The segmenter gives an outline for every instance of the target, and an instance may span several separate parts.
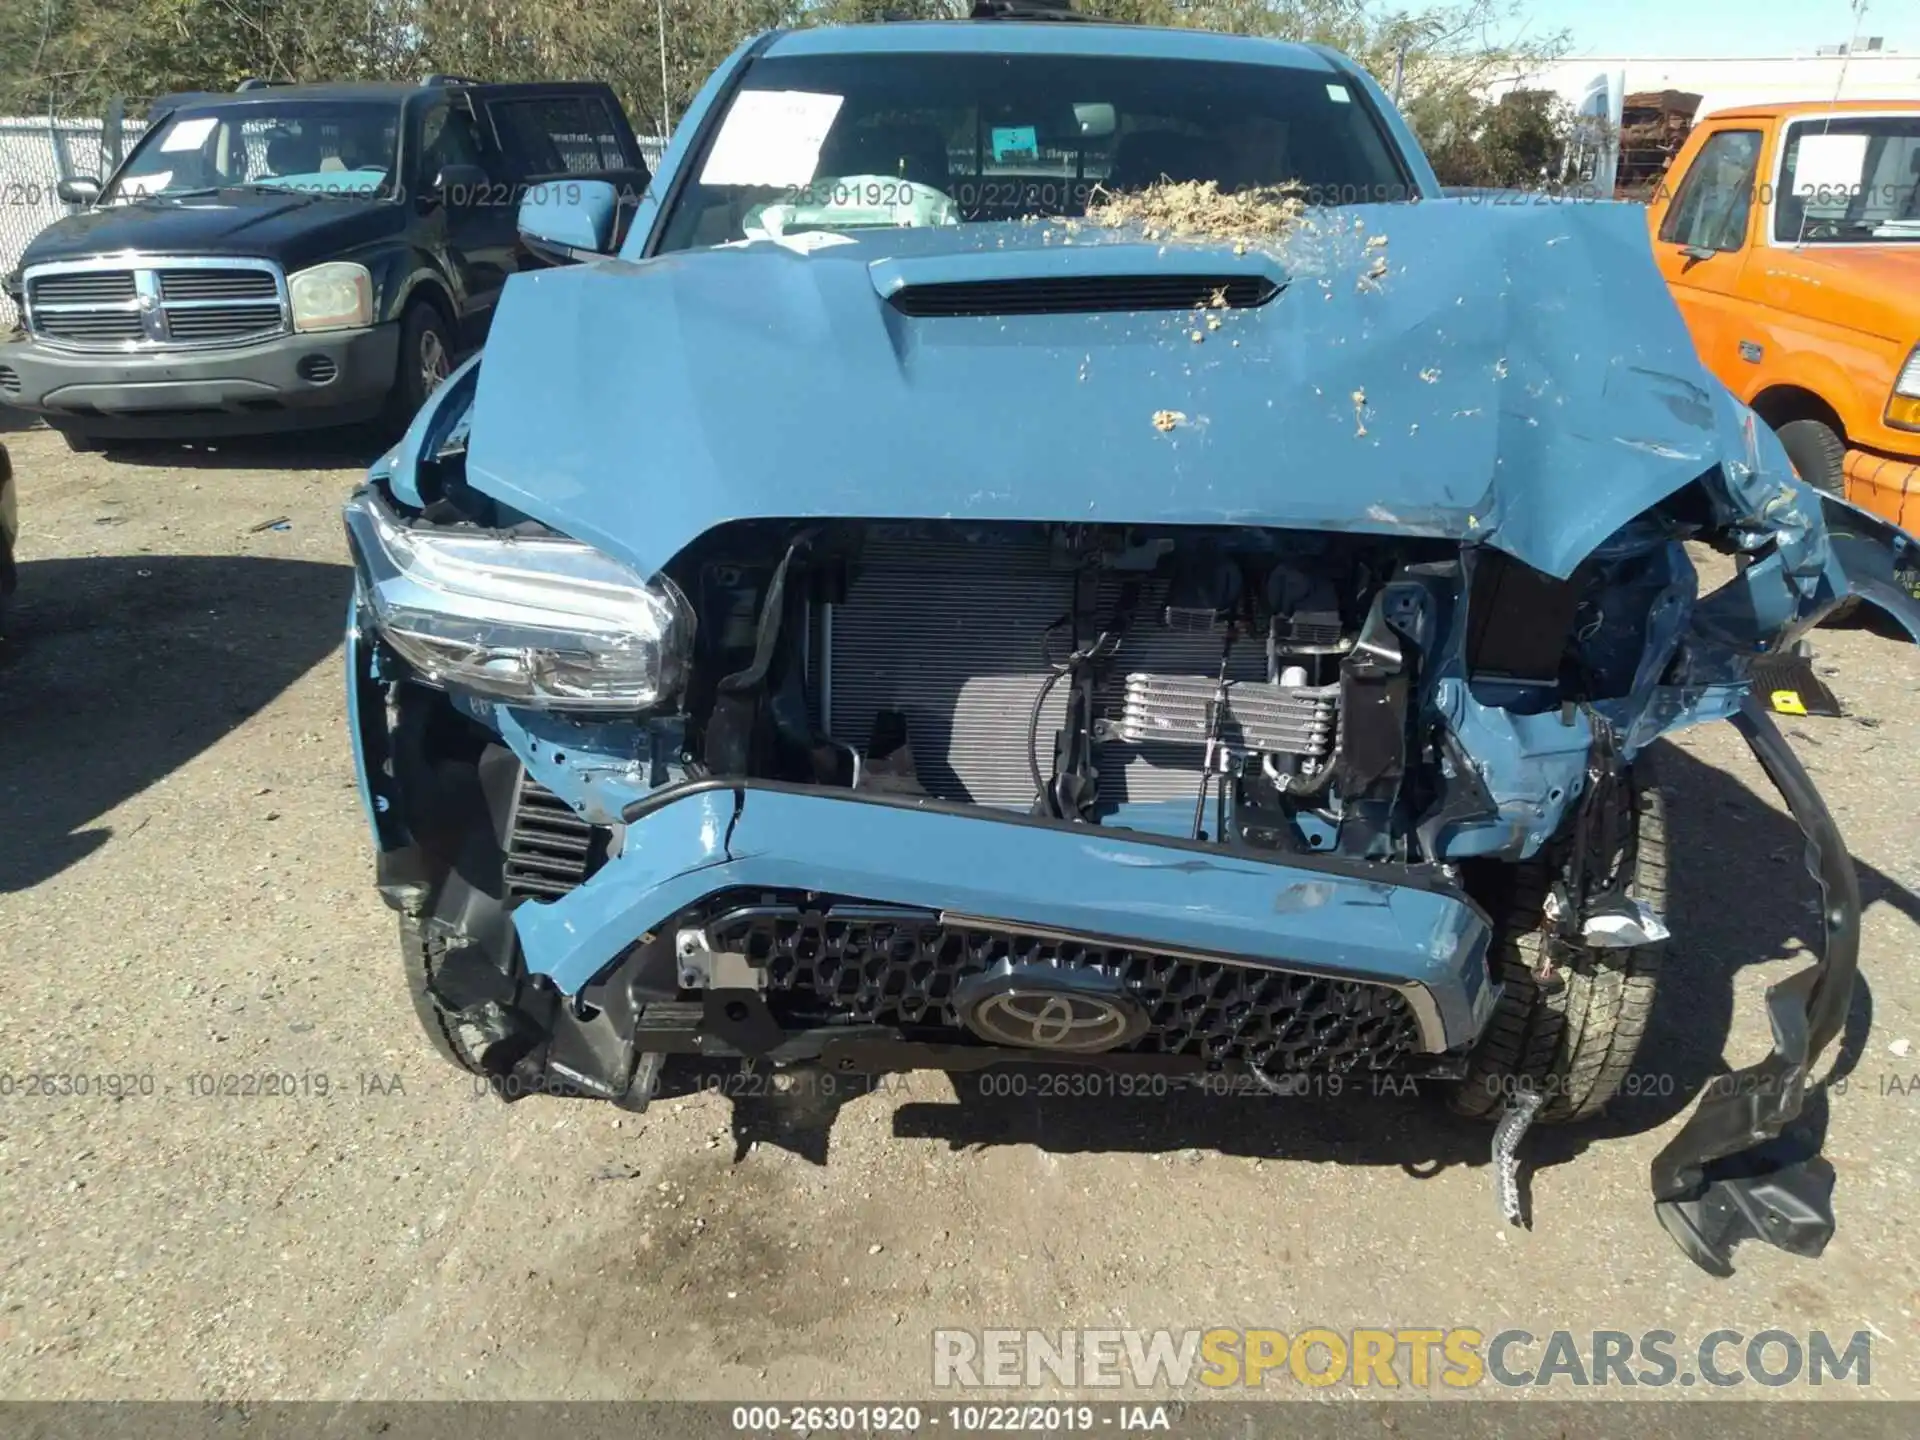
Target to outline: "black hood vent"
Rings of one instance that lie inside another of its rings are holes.
[[[919,318],[1113,312],[1257,307],[1273,299],[1281,287],[1268,276],[1246,273],[1217,275],[1152,273],[1133,275],[1091,275],[911,284],[893,292],[889,301],[903,314]]]

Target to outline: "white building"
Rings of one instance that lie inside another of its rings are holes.
[[[1553,90],[1577,108],[1599,80],[1620,82],[1622,94],[1674,90],[1702,95],[1698,115],[1748,104],[1813,100],[1920,100],[1920,55],[1886,51],[1871,40],[1847,53],[1745,57],[1583,56],[1561,60],[1538,72],[1500,82],[1494,94],[1518,88]]]

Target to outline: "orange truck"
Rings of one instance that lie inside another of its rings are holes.
[[[1920,529],[1920,101],[1764,104],[1713,113],[1695,126],[1649,208],[1654,254],[1707,366],[1777,432],[1802,477],[1913,530]]]

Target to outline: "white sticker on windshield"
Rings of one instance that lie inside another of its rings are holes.
[[[162,192],[173,178],[173,171],[162,171],[141,176],[125,178],[120,188],[120,193],[123,198],[132,198]]]
[[[1806,134],[1800,135],[1790,190],[1792,194],[1842,204],[1857,192],[1862,180],[1869,136],[1856,134]]]
[[[813,180],[821,146],[844,100],[844,96],[800,91],[743,91],[736,99],[710,151],[699,182],[710,185],[796,186]]]
[[[1349,103],[1351,98],[1348,88],[1342,84],[1328,83],[1325,88],[1328,96],[1331,101],[1344,104]]]
[[[178,120],[158,148],[163,152],[176,152],[197,150],[202,146],[218,122],[217,116]]]

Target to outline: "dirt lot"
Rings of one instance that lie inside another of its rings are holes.
[[[431,1056],[402,994],[391,919],[376,898],[341,716],[337,637],[349,583],[335,510],[367,458],[314,443],[74,457],[47,431],[5,433],[21,483],[23,589],[0,669],[0,1202],[0,1394],[17,1397],[868,1396],[928,1393],[934,1326],[1458,1326],[1676,1331],[1684,1348],[1715,1329],[1873,1333],[1872,1395],[1920,1397],[1920,1052],[1920,655],[1866,628],[1823,631],[1820,655],[1852,718],[1788,722],[1856,851],[1868,901],[1863,967],[1825,1145],[1838,1170],[1839,1237],[1818,1263],[1749,1248],[1727,1282],[1690,1267],[1652,1219],[1646,1170],[1706,1075],[1764,1052],[1763,986],[1791,971],[1815,917],[1797,835],[1729,727],[1695,731],[1665,757],[1677,795],[1679,950],[1631,1099],[1599,1126],[1538,1136],[1531,1233],[1498,1223],[1486,1161],[1487,1135],[1420,1100],[959,1100],[943,1076],[922,1075],[809,1122],[756,1102],[701,1095],[634,1115],[546,1098],[503,1107]],[[219,1077],[268,1075],[293,1095],[207,1095]],[[25,1076],[87,1076],[87,1096],[27,1096]]]

